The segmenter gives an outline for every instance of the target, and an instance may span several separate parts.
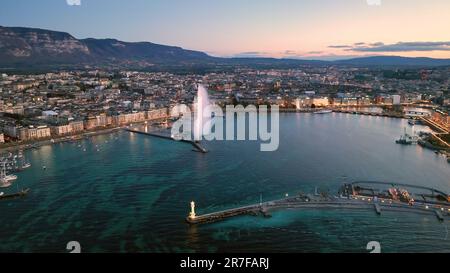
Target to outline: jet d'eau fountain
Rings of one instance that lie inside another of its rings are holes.
[[[261,151],[269,152],[277,150],[279,146],[279,109],[278,105],[271,105],[269,114],[268,106],[261,106],[249,105],[245,107],[241,105],[226,105],[226,117],[223,110],[220,106],[211,103],[206,89],[202,84],[198,85],[197,96],[193,106],[194,110],[194,116],[192,117],[191,108],[186,105],[178,105],[173,108],[170,115],[180,117],[173,125],[171,134],[173,139],[180,141],[191,142],[200,146],[200,141],[204,140],[211,141],[240,141],[247,140],[254,141],[259,140],[266,143],[261,143]],[[226,125],[224,128],[224,121]]]
[[[200,142],[206,134],[207,136],[211,130],[211,122],[213,110],[213,106],[210,101],[207,90],[203,85],[199,84],[197,90],[197,95],[195,99],[193,107],[195,111],[194,114],[194,123],[192,129],[191,112],[189,107],[185,105],[178,105],[171,109],[171,114],[172,118],[176,116],[181,117],[174,125],[172,129],[171,137],[173,140],[191,143],[197,152],[205,153],[209,152],[205,148],[201,146]],[[183,127],[182,134],[179,130]]]
[[[208,134],[211,130],[211,125],[212,105],[211,105],[208,93],[206,89],[203,85],[199,84],[197,94],[197,101],[195,104],[195,110],[194,133],[194,141],[198,142],[202,140],[204,136]]]

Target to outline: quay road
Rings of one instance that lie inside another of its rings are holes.
[[[185,221],[191,225],[210,223],[225,220],[235,216],[248,215],[270,217],[269,210],[288,209],[352,209],[365,210],[370,209],[374,210],[377,214],[381,214],[383,210],[401,212],[410,212],[424,214],[434,214],[441,221],[450,219],[450,206],[436,205],[417,203],[411,205],[401,202],[388,199],[383,199],[373,200],[375,199],[362,196],[336,197],[325,197],[299,194],[298,196],[262,203],[225,210],[192,217],[188,216]]]
[[[448,143],[440,137],[439,136],[439,135],[433,132],[431,133],[433,137],[437,139],[442,143],[449,148],[450,148],[450,144]]]
[[[437,129],[441,131],[442,131],[443,134],[447,134],[450,133],[448,128],[447,128],[432,120],[428,118],[422,117],[421,116],[421,121],[428,125]]]
[[[437,139],[446,146],[448,147],[446,148],[450,148],[450,144],[440,137],[440,135],[450,134],[449,129],[434,121],[429,118],[421,117],[421,119],[420,119],[423,123],[428,125],[432,128],[441,131],[441,133],[435,133],[433,132],[431,133],[433,137]]]
[[[333,112],[340,113],[354,114],[363,115],[376,116],[383,117],[400,118],[404,118],[406,117],[402,114],[394,113],[380,113],[367,111],[363,111],[352,109],[351,110],[345,109],[334,109]]]

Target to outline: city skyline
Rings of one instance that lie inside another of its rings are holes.
[[[6,0],[0,12],[0,25],[42,28],[68,32],[78,38],[114,38],[130,42],[143,41],[178,46],[188,49],[203,51],[213,56],[228,57],[262,57],[316,59],[329,60],[367,56],[390,55],[417,57],[450,58],[450,43],[446,26],[450,25],[450,19],[446,14],[450,8],[450,2],[441,0],[423,1],[418,0],[408,1],[375,1],[359,0],[337,1],[324,0],[318,1],[258,1],[258,6],[252,1],[217,1],[213,3],[200,0],[187,2],[179,1],[147,1],[137,0],[127,4],[120,1],[85,0],[79,1],[55,0],[33,1],[12,1]]]

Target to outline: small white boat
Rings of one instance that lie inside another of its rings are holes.
[[[178,133],[176,134],[172,134],[171,137],[172,139],[177,141],[182,140],[183,140],[183,135]]]
[[[6,181],[8,180],[2,178],[1,180],[0,178],[0,188],[7,188],[11,186],[11,182],[10,181]]]
[[[4,194],[4,192],[0,192],[0,196],[3,196]]]
[[[3,178],[7,181],[14,181],[18,179],[17,175],[8,175]]]
[[[333,112],[332,110],[321,110],[319,111],[313,113],[315,114],[329,114]]]

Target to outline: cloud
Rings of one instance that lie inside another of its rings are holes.
[[[366,45],[366,43],[362,42],[357,42],[359,43],[355,43],[352,45],[332,45],[328,46],[328,48],[341,49],[347,49],[345,48],[349,49],[354,47]]]
[[[271,55],[267,52],[259,51],[251,51],[249,52],[242,52],[235,55],[233,57],[245,58],[248,57],[252,58],[257,57],[268,57],[266,56]]]
[[[293,50],[287,50],[282,53],[285,55],[298,55],[298,52]]]
[[[284,50],[282,51],[275,51],[271,52],[267,51],[257,51],[241,52],[230,56],[228,57],[245,58],[272,58],[293,59],[301,59],[314,56],[319,57],[326,52],[322,51],[312,51],[306,52],[295,50]]]
[[[80,6],[81,4],[81,0],[66,0],[67,5],[72,6]]]
[[[380,46],[384,46],[384,43],[381,42],[378,42],[370,44],[370,46],[375,47]]]
[[[346,48],[352,48],[352,46],[348,45],[331,45],[327,47],[332,48],[339,49]]]
[[[345,51],[362,52],[399,52],[422,51],[450,51],[450,42],[401,42],[393,44],[386,44],[379,42],[378,43],[374,43],[367,46],[356,46],[349,48],[345,49]]]
[[[325,52],[321,51],[310,51],[306,53],[308,54],[315,55],[322,54]]]
[[[299,57],[299,59],[312,60],[331,61],[345,60],[359,57],[363,57],[376,56],[374,55],[363,55],[345,54],[341,55],[335,54],[324,54],[326,55],[311,56],[307,56]]]

